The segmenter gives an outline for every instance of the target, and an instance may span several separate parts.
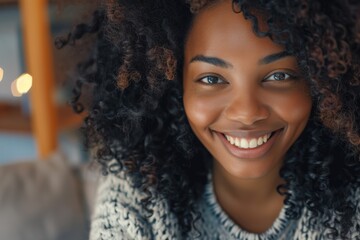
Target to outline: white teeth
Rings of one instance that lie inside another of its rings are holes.
[[[243,138],[242,138],[240,142],[240,147],[243,148],[248,148],[249,146],[249,144],[247,140]]]
[[[236,146],[240,146],[240,139],[238,138],[235,139],[235,144]]]
[[[257,144],[257,140],[255,139],[251,139],[249,143],[249,148],[254,148],[258,146]]]
[[[225,135],[226,139],[233,145],[237,146],[237,147],[246,149],[251,148],[255,148],[267,142],[271,135],[272,134],[267,134],[263,136],[262,136],[257,139],[253,138],[249,140],[244,138],[240,138],[234,137],[227,135]]]

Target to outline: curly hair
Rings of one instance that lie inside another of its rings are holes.
[[[150,216],[152,212],[148,205],[153,198],[160,197],[165,199],[177,217],[184,236],[197,218],[190,213],[197,199],[201,196],[211,164],[209,154],[192,133],[186,118],[182,102],[182,66],[184,43],[193,19],[197,12],[221,0],[176,0],[172,1],[106,0],[99,7],[89,24],[79,24],[67,37],[56,40],[58,47],[74,42],[88,33],[97,33],[96,46],[88,59],[78,65],[78,74],[72,104],[76,112],[89,111],[83,126],[87,144],[103,167],[104,174],[116,174],[124,170],[131,176],[135,186],[147,194],[142,203]],[[359,160],[360,138],[360,3],[352,0],[313,1],[307,0],[280,0],[276,1],[258,0],[233,0],[233,11],[242,13],[252,24],[254,32],[260,37],[268,37],[285,47],[286,51],[295,56],[301,69],[309,83],[314,104],[312,115],[307,127],[288,153],[279,175],[287,182],[278,188],[278,192],[285,195],[285,204],[289,205],[286,215],[294,219],[300,218],[302,208],[307,207],[312,213],[314,218],[320,219],[324,226],[332,231],[330,238],[345,238],[355,217],[356,206],[348,198],[360,185],[360,164]],[[93,85],[91,104],[85,107],[79,101],[84,83]],[[258,15],[268,26],[265,32],[260,29]]]

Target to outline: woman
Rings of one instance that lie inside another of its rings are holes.
[[[110,0],[105,2],[95,14],[93,23],[77,27],[62,44],[78,39],[87,32],[97,32],[98,38],[96,48],[88,61],[80,65],[80,74],[73,104],[79,112],[83,107],[78,103],[82,84],[90,82],[95,85],[84,128],[87,135],[87,142],[106,174],[99,188],[96,208],[92,223],[90,239],[360,239],[360,187],[359,83],[360,23],[359,4],[354,1],[271,1],[191,0],[186,4],[181,1],[120,1]]]

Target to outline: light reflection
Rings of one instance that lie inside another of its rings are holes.
[[[11,87],[11,91],[13,96],[16,97],[20,97],[31,89],[32,85],[32,76],[26,73],[25,73],[21,75],[18,78],[12,82]]]
[[[0,67],[0,83],[2,80],[4,75],[4,71],[3,68]]]
[[[12,82],[11,85],[11,92],[14,97],[21,97],[22,95],[17,89],[16,84],[16,80]]]
[[[16,84],[17,91],[22,94],[24,94],[28,92],[31,89],[32,85],[32,80],[33,82],[32,76],[26,73],[24,74],[23,74],[15,80]]]

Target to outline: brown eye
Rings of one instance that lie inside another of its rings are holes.
[[[226,83],[225,81],[220,78],[216,76],[206,76],[198,80],[200,81],[200,82],[211,85],[214,84],[222,84]]]
[[[274,75],[274,79],[277,80],[282,80],[286,79],[286,74],[285,73],[279,72],[280,73],[275,73]]]
[[[269,76],[270,77],[265,78],[265,80],[270,81],[281,81],[286,80],[290,78],[296,78],[292,75],[284,72],[276,72]]]

